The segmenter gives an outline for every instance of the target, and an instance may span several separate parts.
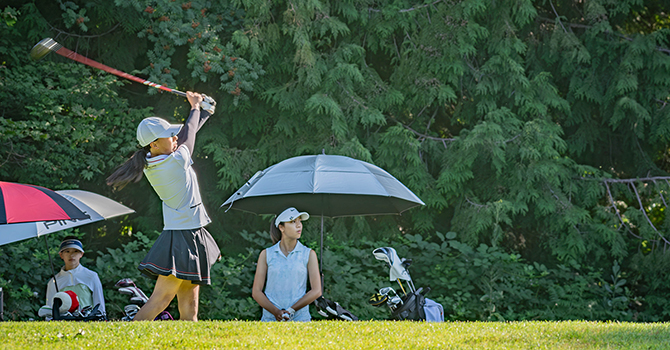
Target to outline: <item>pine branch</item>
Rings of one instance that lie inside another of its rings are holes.
[[[340,86],[347,95],[355,102],[367,110],[369,108],[357,100],[356,99],[340,82],[340,81],[335,82]]]
[[[428,133],[430,126],[432,123],[438,111],[438,108],[436,108],[435,111],[431,117],[431,118],[428,123],[426,127],[425,133]],[[417,118],[419,117],[428,106],[429,105],[426,105],[417,116]]]
[[[520,132],[519,134],[518,134],[512,138],[504,141],[498,141],[494,144],[504,143],[508,143],[513,141],[522,135],[521,134]]]
[[[478,211],[484,208],[488,207],[488,205],[484,205],[472,202],[469,198],[465,197],[464,196],[465,201],[466,201],[471,205],[478,208]]]
[[[659,176],[657,177],[636,178],[634,179],[601,179],[600,181],[607,183],[624,183],[628,184],[636,182],[653,181],[651,182],[662,181],[666,181],[670,180],[670,176]],[[582,178],[580,179],[587,180],[591,180],[593,179]],[[669,185],[670,187],[670,183],[668,183]]]
[[[399,61],[401,59],[401,55],[400,55],[397,43],[395,36],[393,38],[394,44],[398,58]]]
[[[619,210],[616,206],[613,199],[609,185],[605,181],[605,185],[607,189],[608,195],[609,201],[610,199],[611,206],[619,219],[621,225],[620,225],[619,229],[624,228],[625,228],[627,232],[631,234],[633,236],[639,239],[642,239],[642,237],[637,235],[630,230],[630,228],[626,225],[621,216]]]
[[[93,35],[80,35],[67,32],[61,30],[53,26],[49,23],[47,21],[47,23],[51,29],[59,34],[55,37],[57,37],[61,35],[62,34],[66,35],[66,37],[89,38],[96,38],[104,36],[110,33],[116,29],[121,23],[120,22],[113,26],[112,28],[105,32],[101,34]]]
[[[444,0],[439,0],[432,3],[414,7],[413,8],[405,9],[399,11],[400,13],[413,11],[419,9],[431,6],[443,1]]]
[[[554,6],[552,1],[550,0],[550,4],[553,10],[555,15],[556,15],[556,18],[566,34],[568,33],[568,32],[562,22],[559,15],[556,10]]]
[[[633,39],[623,34],[617,32],[613,32],[608,30],[604,30],[603,32],[609,34],[613,34],[628,41],[633,41]],[[573,28],[590,29],[594,27],[587,25],[572,23],[568,23],[568,27]],[[555,23],[554,20],[555,19],[539,16],[537,18],[546,22]],[[670,50],[662,47],[656,47],[656,50],[665,53],[670,54]],[[559,22],[565,31],[563,24],[559,18]]]
[[[423,8],[432,6],[438,3],[443,2],[443,0],[437,0],[439,1],[434,1],[434,2],[430,4],[426,4],[418,6],[413,7],[408,9],[404,9],[397,11],[400,13],[409,12],[417,10]],[[376,9],[372,8],[368,8],[368,11],[375,12],[381,12],[381,10]]]
[[[643,213],[649,224],[657,234],[666,244],[670,244],[670,240],[669,242],[657,229],[648,216],[641,201],[641,199],[636,187],[634,183],[629,183],[629,184],[633,189],[635,193],[637,200],[639,204],[640,208],[639,210]]]
[[[563,210],[567,209],[569,205],[563,202],[550,186],[547,183],[547,188],[548,188],[552,195],[557,201],[558,202],[563,206]]]
[[[418,132],[407,125],[401,123],[402,126],[416,135],[419,136],[419,140],[427,139],[435,141],[439,141],[443,143],[444,147],[447,148],[447,144],[446,143],[447,141],[452,142],[456,140],[455,138],[440,138],[427,135]]]

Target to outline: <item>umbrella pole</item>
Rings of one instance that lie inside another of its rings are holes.
[[[320,271],[321,283],[322,295],[325,289],[324,285],[323,264],[322,259],[323,261],[323,247],[324,243],[323,234],[324,218],[322,213],[321,218],[321,234],[320,257],[319,267]]]
[[[49,259],[53,276],[56,292],[60,292],[59,291],[57,284],[55,271],[51,255],[49,251],[49,249],[47,239],[45,234],[44,237],[44,238],[47,255],[49,256]]]

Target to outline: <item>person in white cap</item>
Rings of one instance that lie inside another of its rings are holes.
[[[186,96],[191,106],[190,114],[184,125],[174,125],[160,118],[152,117],[142,120],[137,129],[137,139],[141,148],[130,159],[120,167],[107,179],[107,183],[117,188],[121,188],[132,181],[137,182],[145,175],[162,202],[164,224],[163,231],[139,266],[139,270],[150,278],[156,279],[154,290],[148,301],[135,315],[134,320],[152,320],[167,307],[176,295],[181,320],[197,321],[200,285],[211,285],[210,271],[213,264],[220,259],[220,251],[214,239],[204,227],[211,222],[203,205],[196,175],[192,167],[193,161],[192,157],[196,133],[214,112],[214,100],[206,96],[188,91]]]
[[[302,221],[309,219],[309,214],[291,207],[286,209],[273,220],[270,231],[274,245],[264,250],[260,253],[252,289],[252,297],[263,309],[261,321],[311,321],[308,305],[322,295],[317,256],[314,250],[306,247],[299,242],[303,229]],[[307,281],[309,277],[310,291],[307,290]]]
[[[80,260],[84,254],[83,244],[75,236],[68,236],[60,243],[59,255],[64,262],[64,266],[55,277],[58,288],[60,292],[67,291],[72,291],[76,293],[81,307],[100,305],[99,309],[104,315],[106,312],[102,285],[97,273],[87,268],[80,264]],[[45,308],[50,311],[53,304],[54,297],[57,293],[53,277],[47,282],[46,301]]]

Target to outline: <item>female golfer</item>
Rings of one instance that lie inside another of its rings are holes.
[[[197,178],[191,165],[196,133],[213,112],[215,103],[211,98],[207,97],[208,103],[203,104],[204,111],[200,111],[203,95],[187,91],[187,98],[191,106],[191,111],[185,125],[173,125],[160,118],[152,117],[142,120],[137,129],[137,138],[142,149],[139,150],[107,179],[107,184],[121,188],[131,181],[138,182],[145,175],[162,201],[164,224],[163,231],[139,266],[141,272],[157,280],[154,290],[148,301],[137,313],[134,320],[152,320],[167,307],[176,295],[178,300],[180,319],[197,321],[199,294],[199,285],[211,285],[210,274],[211,267],[220,257],[220,251],[216,243],[204,226],[211,222],[202,203]]]
[[[302,230],[302,221],[309,219],[309,213],[301,212],[291,207],[279,214],[271,225],[270,231],[272,240],[275,245],[262,251],[259,256],[252,291],[252,296],[263,309],[262,321],[311,321],[308,305],[322,295],[318,263],[316,254],[313,250],[302,245],[298,240],[301,236]],[[311,288],[307,292],[307,280],[308,276]]]

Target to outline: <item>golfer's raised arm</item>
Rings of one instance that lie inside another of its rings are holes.
[[[191,106],[190,114],[189,115],[184,126],[177,136],[178,136],[178,145],[184,144],[188,149],[190,154],[193,154],[196,136],[197,132],[204,123],[209,117],[210,113],[206,111],[201,111],[200,105],[203,100],[202,95],[188,91],[187,93],[187,98]]]

